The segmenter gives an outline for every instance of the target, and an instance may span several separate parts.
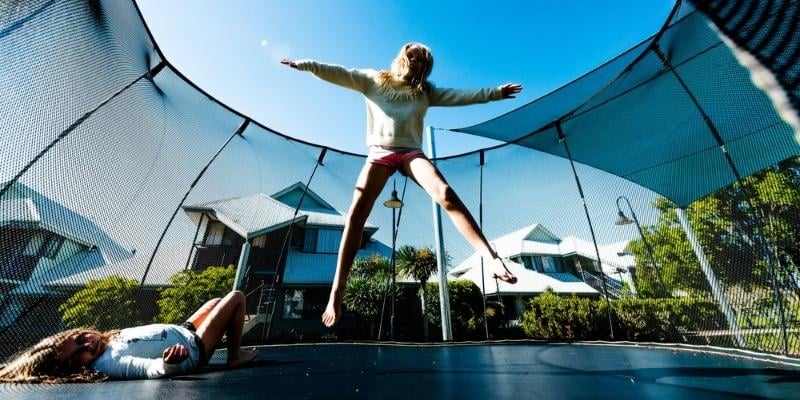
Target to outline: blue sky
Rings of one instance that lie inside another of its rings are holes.
[[[581,0],[568,2],[536,1],[422,1],[310,0],[286,1],[136,0],[146,22],[165,55],[186,76],[216,98],[265,125],[293,137],[347,151],[364,154],[365,107],[359,94],[316,80],[312,75],[293,70],[277,63],[282,58],[307,58],[354,67],[387,68],[402,44],[415,40],[431,46],[436,61],[431,80],[443,87],[476,88],[518,82],[526,88],[517,99],[459,108],[433,108],[428,112],[427,124],[441,129],[470,126],[512,110],[543,95],[581,75],[655,33],[668,15],[674,1],[660,0],[642,2]],[[453,155],[496,143],[464,134],[443,132],[437,135],[438,156]]]

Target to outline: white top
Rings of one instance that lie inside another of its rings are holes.
[[[121,330],[118,336],[111,339],[103,353],[97,358],[92,366],[94,370],[111,378],[125,379],[148,378],[157,378],[175,374],[193,372],[199,363],[200,354],[194,339],[194,333],[180,326],[165,324],[150,324]],[[189,356],[184,361],[174,364],[165,363],[162,357],[164,350],[176,344],[181,344],[189,350]]]
[[[370,69],[347,69],[343,66],[322,63],[311,60],[302,60],[294,62],[298,69],[311,72],[321,79],[362,93],[366,97],[367,115],[366,140],[368,146],[387,146],[420,149],[422,141],[423,120],[429,106],[456,106],[474,104],[503,99],[501,87],[473,90],[463,90],[432,87],[427,94],[418,94],[409,85],[399,81],[385,83],[378,77],[378,71]]]

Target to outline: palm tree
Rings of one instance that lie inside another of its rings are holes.
[[[398,274],[405,277],[414,279],[420,282],[421,290],[421,308],[423,320],[423,326],[424,336],[427,341],[429,334],[429,324],[425,313],[426,305],[426,284],[430,276],[437,272],[437,268],[436,253],[429,247],[422,247],[418,249],[411,246],[406,245],[399,248],[397,255],[397,266]],[[445,265],[449,264],[449,258],[445,253]]]

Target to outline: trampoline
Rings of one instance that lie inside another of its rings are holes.
[[[796,398],[800,387],[800,363],[787,358],[773,357],[710,347],[599,342],[558,343],[513,342],[445,345],[342,344],[279,345],[262,347],[259,357],[250,367],[234,370],[222,370],[224,352],[217,352],[210,365],[200,374],[160,380],[134,381],[113,381],[93,384],[37,385],[0,385],[0,398],[37,399],[48,397],[63,399],[99,399],[214,398],[237,399],[275,398],[311,399],[332,398],[404,399],[441,398],[479,399],[575,398],[653,399]]]

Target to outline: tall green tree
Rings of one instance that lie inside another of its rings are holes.
[[[427,283],[429,278],[438,271],[436,254],[431,247],[421,247],[418,249],[411,246],[405,245],[398,250],[396,257],[397,270],[399,275],[405,277],[412,278],[420,282],[421,313],[423,318],[423,330],[425,339],[429,339],[429,322],[425,312],[427,295]],[[445,252],[445,266],[449,265],[449,257]]]
[[[62,319],[66,328],[92,328],[103,331],[137,325],[140,321],[134,295],[139,285],[138,281],[134,279],[128,279],[118,276],[109,276],[109,277],[97,280],[89,280],[86,286],[74,294],[57,309],[62,313]]]
[[[194,313],[197,309],[210,299],[226,295],[232,289],[235,273],[233,264],[226,267],[212,266],[199,272],[191,270],[181,271],[173,275],[169,279],[170,285],[160,290],[160,297],[157,303],[159,311],[156,321],[166,323],[181,323]]]
[[[742,292],[753,293],[751,297],[774,297],[772,282],[776,282],[782,292],[794,298],[798,292],[796,279],[800,262],[800,204],[800,158],[793,157],[744,179],[744,186],[731,185],[691,204],[687,209],[689,221],[719,279],[726,288],[740,287]],[[706,279],[684,233],[679,224],[673,205],[667,199],[659,198],[653,204],[660,214],[658,222],[653,226],[644,227],[645,233],[653,248],[655,260],[669,290],[673,292],[685,292],[691,295],[707,295],[709,290]],[[645,247],[641,239],[631,243],[631,248],[637,260],[638,270],[637,287],[643,295],[655,296],[657,292],[655,275],[656,271],[649,263]]]

